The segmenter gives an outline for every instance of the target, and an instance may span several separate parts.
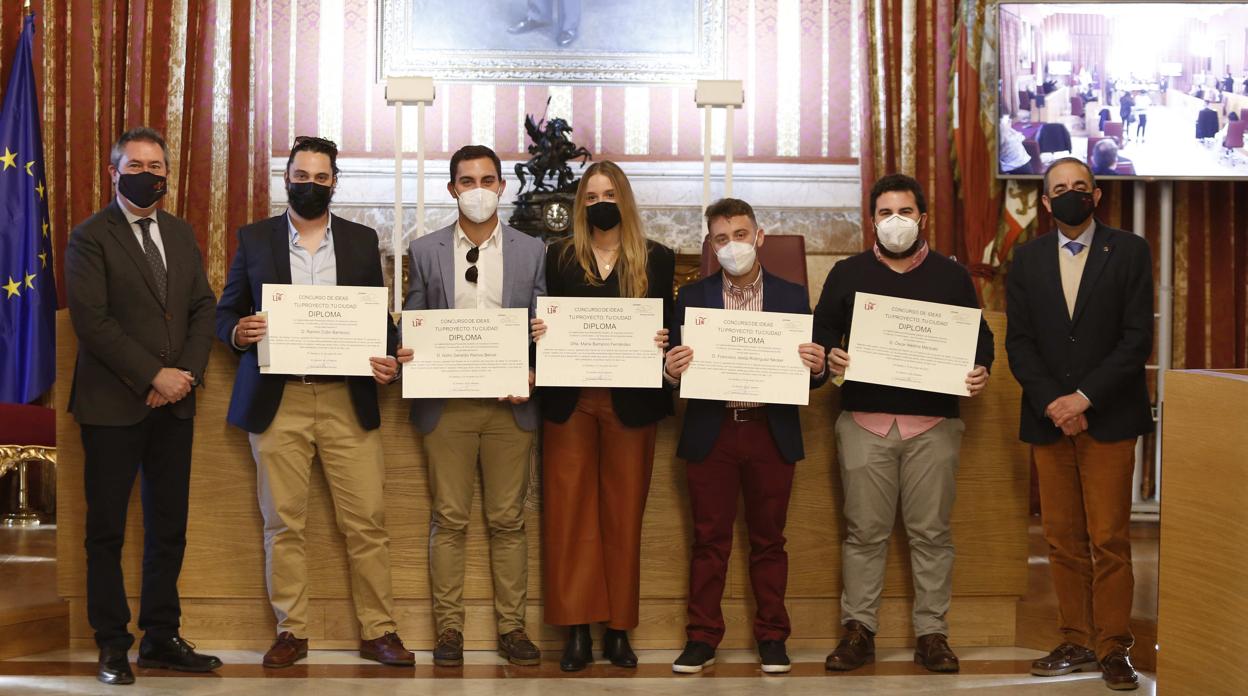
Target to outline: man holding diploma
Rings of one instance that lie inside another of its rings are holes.
[[[483,505],[488,524],[499,654],[517,665],[539,665],[541,652],[525,633],[527,550],[524,509],[532,444],[539,417],[535,402],[529,399],[535,373],[530,369],[527,390],[506,398],[412,399],[411,419],[421,433],[428,464],[432,504],[429,559],[436,638],[433,660],[439,666],[463,665],[465,612],[463,596],[467,531],[479,464],[483,481]],[[496,208],[505,186],[498,157],[489,147],[469,144],[452,155],[448,188],[460,211],[456,223],[411,242],[406,310],[526,308],[530,320],[534,315],[537,298],[545,293],[545,246],[542,241],[500,223]],[[397,356],[402,363],[421,358],[404,347]],[[529,350],[530,367],[534,362],[527,334],[515,350]]]
[[[874,660],[874,644],[889,536],[894,524],[899,496],[910,547],[914,589],[913,626],[917,639],[915,661],[935,672],[957,672],[960,664],[947,642],[953,558],[950,518],[955,496],[955,477],[964,425],[960,419],[956,395],[854,381],[842,384],[842,412],[835,424],[847,529],[842,552],[842,620],[847,632],[824,664],[828,670],[850,671]],[[921,186],[912,177],[896,174],[883,177],[871,188],[870,201],[876,236],[874,248],[837,263],[829,273],[814,315],[815,340],[829,349],[828,365],[833,374],[843,377],[852,357],[841,347],[848,344],[858,292],[951,305],[979,308],[976,293],[967,269],[930,249],[920,234],[926,221],[926,204]],[[984,389],[994,354],[993,335],[981,316],[973,370],[966,375],[966,390],[972,398]]]
[[[348,554],[355,607],[360,627],[360,657],[392,665],[413,666],[415,656],[400,641],[394,619],[387,531],[384,526],[383,487],[385,476],[376,385],[392,382],[398,373],[395,357],[379,356],[371,359],[372,378],[311,375],[260,374],[257,345],[266,333],[261,286],[266,283],[325,286],[384,286],[376,231],[330,214],[329,207],[337,175],[335,144],[320,138],[301,136],[294,141],[285,176],[289,208],[285,214],[243,227],[224,291],[217,307],[217,336],[241,356],[227,418],[230,423],[247,431],[257,467],[259,503],[264,520],[267,588],[276,617],[278,637],[263,659],[264,667],[287,667],[307,656],[308,634],[307,560],[304,533],[313,456],[319,454]],[[391,351],[398,336],[386,316]]]
[[[720,605],[726,579],[738,498],[743,493],[751,544],[750,576],[757,607],[754,632],[764,673],[786,673],[792,668],[784,646],[791,626],[784,602],[788,568],[784,530],[795,462],[805,457],[797,405],[769,404],[691,399],[688,404],[676,454],[687,461],[686,471],[694,529],[688,605],[687,646],[672,666],[676,673],[695,673],[710,665],[726,629]],[[727,198],[713,204],[705,211],[711,245],[723,270],[682,289],[676,301],[675,321],[669,332],[676,346],[666,355],[665,378],[675,386],[695,359],[693,348],[679,344],[689,307],[702,307],[748,311],[810,314],[806,289],[767,273],[757,259],[757,249],[764,243],[764,231],[758,228],[753,208],[743,200]],[[811,374],[809,388],[819,387],[827,378],[824,347],[816,342],[801,343],[797,352]]]

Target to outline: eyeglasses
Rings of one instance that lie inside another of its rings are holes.
[[[473,247],[466,253],[466,260],[470,265],[467,269],[464,276],[466,281],[475,285],[478,281],[478,269],[475,264],[479,261],[480,247]]]
[[[316,136],[300,135],[295,138],[293,144],[295,148],[305,144],[309,144],[337,152],[337,145],[333,141]]]

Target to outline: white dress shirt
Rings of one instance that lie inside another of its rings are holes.
[[[455,268],[454,286],[454,306],[458,309],[485,308],[503,308],[503,238],[500,221],[496,226],[490,237],[480,246],[476,265],[478,275],[476,284],[468,282],[465,278],[468,268],[473,265],[467,261],[467,254],[475,246],[456,222],[454,237],[455,241],[453,252]]]
[[[167,270],[168,267],[167,259],[159,227],[157,213],[153,212],[148,218],[153,221],[149,227],[149,233],[159,252]],[[125,204],[118,203],[142,251],[144,246],[141,228],[137,221],[141,219],[141,216],[133,214]]]

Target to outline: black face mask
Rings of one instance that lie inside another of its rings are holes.
[[[305,219],[317,219],[325,213],[332,198],[332,187],[310,182],[287,183],[287,196],[290,207],[301,217]]]
[[[1060,222],[1071,227],[1077,227],[1086,222],[1093,213],[1095,206],[1093,194],[1089,192],[1074,190],[1070,190],[1050,200],[1051,211],[1054,217]]]
[[[607,201],[602,201],[587,207],[587,219],[591,226],[600,230],[609,230],[614,228],[620,224],[621,220],[621,214],[618,206],[615,202]]]
[[[120,174],[118,181],[118,192],[136,207],[144,209],[154,206],[167,192],[166,177],[157,175],[150,172]]]

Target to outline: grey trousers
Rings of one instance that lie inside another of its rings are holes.
[[[842,624],[855,619],[874,632],[878,630],[878,612],[884,580],[888,540],[896,518],[898,498],[909,542],[914,591],[913,626],[916,636],[938,633],[948,635],[946,616],[950,603],[954,551],[949,523],[955,498],[955,480],[960,446],[965,424],[954,417],[909,440],[902,440],[895,423],[885,439],[858,425],[849,412],[842,412],[835,425],[847,530],[842,549]]]

